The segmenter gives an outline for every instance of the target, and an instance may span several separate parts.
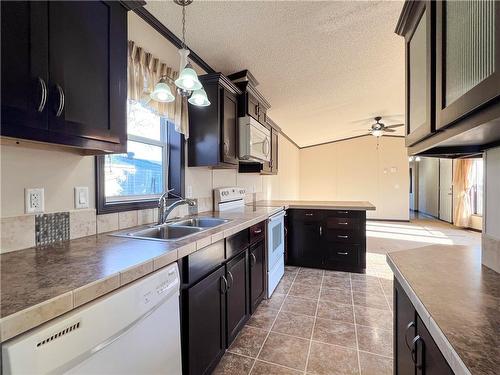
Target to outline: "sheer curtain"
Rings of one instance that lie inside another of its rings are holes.
[[[470,190],[472,186],[472,169],[473,161],[469,159],[459,159],[455,161],[455,171],[453,181],[453,185],[456,198],[453,219],[454,225],[461,227],[469,227],[472,214],[472,207],[470,197]]]
[[[155,85],[164,74],[174,80],[178,77],[178,72],[156,58],[152,54],[147,52],[140,47],[136,45],[134,41],[128,41],[128,99],[139,102],[159,115],[166,118],[175,125],[176,131],[184,134],[186,139],[189,137],[188,116],[188,109],[187,98],[181,96],[177,93],[175,85],[168,83],[172,93],[175,97],[174,101],[170,103],[161,103],[150,99],[150,94],[154,89]]]

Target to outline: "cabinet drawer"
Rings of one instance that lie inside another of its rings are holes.
[[[345,229],[329,229],[325,231],[325,236],[326,240],[330,242],[349,243],[353,244],[354,243],[358,243],[362,240],[359,232],[351,230]]]
[[[330,265],[334,263],[357,264],[358,260],[360,249],[358,245],[345,245],[334,243],[329,243],[326,247],[325,261],[326,265]]]
[[[320,220],[324,218],[324,214],[323,211],[319,210],[297,209],[293,209],[291,210],[290,211],[292,220],[309,221],[316,221]]]
[[[358,220],[354,218],[334,217],[328,217],[326,220],[326,228],[331,229],[336,229],[351,230],[356,229],[357,225],[359,222]]]
[[[250,244],[253,244],[262,239],[265,237],[265,227],[266,223],[267,222],[263,221],[250,227],[249,232],[250,230]]]
[[[224,241],[221,240],[189,255],[180,260],[181,265],[182,279],[183,283],[189,285],[193,284],[222,264],[224,261]]]
[[[226,239],[226,254],[225,259],[229,259],[246,249],[249,245],[249,229],[246,229],[231,236]]]

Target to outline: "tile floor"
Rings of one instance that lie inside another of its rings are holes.
[[[277,375],[310,374],[325,375],[348,374],[379,375],[392,374],[392,273],[385,260],[385,254],[390,251],[407,249],[424,246],[435,243],[480,245],[480,234],[459,229],[435,220],[417,218],[409,223],[367,222],[367,274],[360,274],[291,267],[286,267],[285,274],[271,299],[263,301],[226,353],[214,373],[228,375],[258,374]]]

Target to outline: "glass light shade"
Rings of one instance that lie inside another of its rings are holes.
[[[156,101],[164,103],[172,102],[176,99],[172,93],[170,88],[163,78],[155,85],[153,92],[150,95],[151,99],[155,100]]]
[[[181,89],[191,91],[202,89],[202,85],[198,78],[196,72],[192,68],[189,63],[181,72],[178,79],[175,81],[175,85]]]
[[[418,155],[415,159],[416,162],[420,162],[421,160],[421,159]]]
[[[202,87],[201,89],[194,91],[190,98],[188,100],[189,103],[194,105],[197,106],[208,106],[211,104],[209,100],[208,99],[206,92]]]
[[[372,130],[372,135],[376,137],[381,137],[383,135],[384,131],[382,130],[376,129],[378,130]]]

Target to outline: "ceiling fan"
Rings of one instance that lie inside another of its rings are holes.
[[[382,118],[381,116],[378,116],[374,118],[375,122],[368,131],[368,133],[376,137],[380,137],[386,132],[390,133],[395,132],[394,128],[396,128],[404,126],[404,124],[403,123],[392,125],[386,126],[385,124],[380,122]]]

